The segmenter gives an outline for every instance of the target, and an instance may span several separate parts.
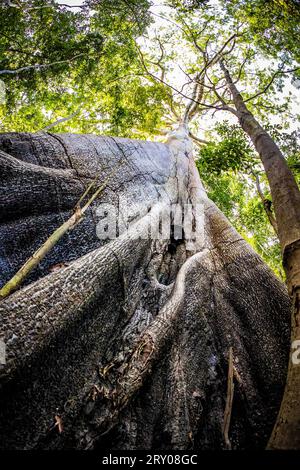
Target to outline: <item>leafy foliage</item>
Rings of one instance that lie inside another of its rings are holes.
[[[300,47],[299,43],[300,25],[300,0],[238,0],[223,1],[224,6],[230,15],[234,15],[242,21],[246,21],[254,43],[261,48],[264,52],[271,53],[276,56],[280,55],[286,59],[292,58],[300,62]]]
[[[159,84],[146,82],[142,75],[136,52],[135,39],[144,32],[151,20],[148,11],[149,5],[148,1],[118,0],[112,2],[108,0],[90,0],[78,11],[44,0],[33,0],[28,8],[5,7],[5,15],[0,16],[0,28],[2,33],[0,39],[0,75],[6,86],[6,104],[0,108],[0,130],[33,131],[41,130],[57,120],[67,119],[55,127],[55,131],[91,132],[112,133],[119,135],[134,135],[136,126],[141,129],[140,136],[148,136],[161,122],[163,111],[162,100],[165,93]]]
[[[262,201],[257,192],[255,177],[256,173],[260,175],[261,184],[266,198],[271,199],[267,181],[258,159],[244,134],[238,126],[231,125],[227,122],[217,126],[216,143],[210,143],[200,150],[196,164],[209,196],[226,216],[238,231],[269,265],[280,278],[284,279],[284,272],[282,266],[280,245],[276,235],[266,215]]]

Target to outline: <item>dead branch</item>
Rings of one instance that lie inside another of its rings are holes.
[[[80,5],[58,4],[52,4],[37,6],[24,6],[17,0],[15,0],[15,4],[9,0],[4,1],[4,5],[1,5],[0,8],[8,8],[6,7],[16,8],[21,10],[25,12],[33,10],[38,10],[48,8],[62,7],[71,8],[79,8],[83,9],[86,5]]]
[[[82,221],[85,213],[89,207],[94,201],[104,190],[106,188],[109,181],[115,174],[117,170],[124,162],[123,158],[107,176],[103,183],[88,200],[82,208],[80,204],[89,193],[96,183],[99,175],[98,174],[80,198],[75,207],[73,215],[52,233],[48,239],[44,243],[26,262],[19,270],[0,290],[0,299],[4,299],[8,296],[20,286],[28,275],[40,262],[47,254],[58,242],[66,232],[73,229],[78,224]]]
[[[256,185],[257,191],[261,199],[265,211],[270,223],[272,226],[277,236],[278,236],[278,229],[277,222],[275,218],[271,209],[272,203],[269,199],[266,198],[261,187],[259,178],[258,174],[255,174],[252,170],[252,173],[255,178]]]
[[[9,70],[3,69],[5,70],[0,70],[0,75],[9,74],[18,74],[25,71],[34,70],[38,71],[43,70],[56,65],[60,65],[62,64],[69,63],[74,60],[83,55],[84,54],[77,54],[77,55],[70,59],[60,61],[56,61],[48,64],[38,64],[21,67],[17,69],[13,70]]]
[[[189,135],[192,139],[198,146],[203,147],[203,145],[206,145],[210,143],[210,142],[204,139],[202,139],[196,136],[190,131],[189,130]]]

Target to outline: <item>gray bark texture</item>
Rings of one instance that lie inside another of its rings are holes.
[[[300,191],[294,176],[278,146],[267,132],[258,122],[248,108],[224,64],[221,61],[221,67],[223,71],[236,108],[238,118],[241,126],[251,139],[261,159],[269,182],[276,219],[276,225],[282,251],[283,266],[286,274],[288,291],[292,300],[291,319],[291,351],[285,390],[279,413],[268,445],[268,449],[300,449],[300,369],[298,364],[294,364],[292,360],[293,349],[293,343],[300,340]]]
[[[289,350],[289,299],[285,287],[236,231],[203,190],[191,153],[191,144],[182,129],[170,136],[166,144],[87,135],[23,134],[4,134],[0,136],[0,251],[1,287],[10,278],[59,225],[71,215],[73,207],[95,175],[100,172],[100,183],[121,159],[125,161],[102,195],[88,210],[84,220],[62,238],[33,272],[21,288],[0,302],[0,336],[6,343],[6,364],[0,365],[0,447],[11,449],[226,449],[229,441],[232,449],[265,448],[280,405],[285,381]],[[193,243],[186,237],[176,239],[172,225],[169,239],[155,240],[146,236],[152,217],[171,203],[204,206],[204,235]],[[99,240],[96,232],[99,216],[97,208],[101,202],[113,204],[117,213],[126,205],[131,223],[127,233],[119,227],[115,240]],[[224,414],[227,401],[229,352],[232,347],[234,389],[228,438],[224,438]]]

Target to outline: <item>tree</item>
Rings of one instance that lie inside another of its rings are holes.
[[[1,282],[9,279],[19,267],[69,215],[87,185],[99,174],[102,181],[122,158],[126,161],[106,188],[101,199],[87,210],[85,219],[58,243],[27,280],[27,285],[0,302],[0,337],[6,341],[7,364],[0,365],[1,395],[1,447],[23,449],[106,448],[129,449],[177,449],[264,448],[272,429],[284,384],[289,340],[289,301],[285,288],[204,193],[195,167],[187,134],[182,129],[169,136],[169,144],[85,135],[59,134],[2,134],[0,138],[1,176]],[[164,219],[169,229],[168,237],[158,240],[148,236],[149,227],[159,214],[167,214],[171,203],[183,208],[187,203],[204,210],[204,225],[196,225],[198,237],[193,240],[186,230],[179,239],[174,219]],[[112,240],[97,236],[105,233],[107,203],[112,204],[116,214],[131,222],[128,233],[124,232]]]

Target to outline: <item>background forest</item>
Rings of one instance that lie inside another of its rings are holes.
[[[0,27],[2,32],[0,39],[0,132],[55,132],[90,133],[161,141],[183,116],[188,103],[191,135],[195,144],[195,155],[200,175],[209,195],[243,236],[280,277],[284,276],[269,187],[256,150],[238,122],[219,62],[221,57],[248,108],[270,134],[282,151],[299,184],[300,176],[299,118],[300,114],[300,2],[295,0],[235,0],[231,1],[169,0],[161,1],[135,0],[88,0],[84,1],[6,0],[1,3]]]

